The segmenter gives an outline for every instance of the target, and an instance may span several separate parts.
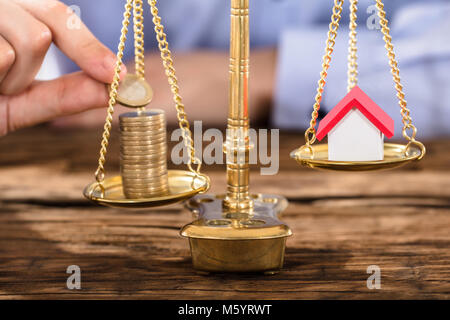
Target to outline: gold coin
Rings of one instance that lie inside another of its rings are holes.
[[[146,126],[157,125],[166,124],[166,121],[164,117],[158,118],[139,117],[141,118],[121,118],[119,124],[121,126],[137,126],[135,127]],[[135,119],[139,119],[140,120],[135,120]]]
[[[155,150],[162,148],[167,151],[167,142],[163,139],[156,140],[150,139],[145,139],[141,141],[137,140],[136,141],[122,140],[121,143],[122,143],[120,147],[121,150],[127,150],[127,149],[131,150],[138,149],[142,151],[143,150],[148,150],[148,152],[152,152]]]
[[[145,132],[155,132],[159,133],[162,132],[166,132],[166,125],[164,124],[159,124],[157,125],[128,126],[119,126],[121,134],[123,132],[128,132],[132,133],[134,132],[138,133]]]
[[[143,154],[138,155],[132,154],[134,155],[121,154],[120,159],[127,163],[132,163],[138,162],[138,164],[153,164],[160,163],[165,164],[167,160],[166,154],[165,153],[160,155],[158,153],[157,155],[145,154],[141,153]]]
[[[151,129],[153,130],[134,131],[121,131],[121,136],[124,137],[146,137],[144,136],[153,137],[165,136],[167,135],[165,129],[159,130],[155,130]]]
[[[167,170],[163,170],[157,171],[158,170],[148,171],[130,170],[126,171],[122,170],[121,171],[122,178],[131,179],[144,179],[158,177],[162,176],[167,174]]]
[[[167,169],[162,171],[156,172],[147,173],[149,172],[121,172],[122,179],[127,180],[144,180],[159,179],[162,177],[166,176],[168,173]]]
[[[146,182],[148,181],[123,181],[123,184],[126,186],[127,190],[134,189],[134,190],[139,189],[154,189],[161,188],[165,187],[169,185],[166,178],[166,182],[162,179],[158,181]]]
[[[147,160],[146,161],[138,160],[124,160],[125,164],[121,167],[124,171],[131,170],[150,171],[150,170],[154,171],[159,170],[166,169],[166,159],[156,159],[158,160],[151,161],[151,162]]]
[[[125,147],[121,147],[120,150],[120,154],[127,155],[134,155],[138,156],[143,155],[152,155],[157,156],[166,157],[167,153],[167,147],[161,148],[158,153],[157,151],[158,149],[154,147],[148,148],[147,146],[141,147],[143,146],[129,146]]]
[[[166,139],[163,138],[165,137],[153,138],[144,137],[142,138],[137,138],[131,139],[130,137],[126,137],[123,139],[121,139],[121,147],[134,147],[138,146],[147,147],[150,149],[153,147],[165,146],[167,149],[167,143]]]
[[[169,193],[169,189],[161,191],[149,193],[134,193],[124,192],[125,196],[129,199],[143,199],[147,198],[158,197],[163,196]]]
[[[162,143],[166,144],[166,140],[162,138],[153,140],[124,140],[125,144],[123,142],[121,145],[122,148],[126,148],[130,147],[131,148],[138,147],[147,148],[145,147],[150,147],[156,144]]]
[[[142,186],[146,185],[152,187],[159,185],[163,185],[168,183],[168,176],[167,171],[166,173],[159,176],[143,178],[129,178],[125,176],[122,176],[122,180],[125,184],[133,186],[134,185],[138,186],[138,185]]]
[[[167,170],[166,167],[156,166],[152,168],[151,167],[135,165],[130,164],[132,165],[125,165],[121,167],[121,171],[123,175],[134,174],[145,174],[143,173],[149,174],[153,174],[161,172],[165,172]]]
[[[120,148],[121,151],[129,151],[134,152],[134,154],[138,155],[142,153],[148,154],[151,153],[160,153],[157,151],[166,152],[167,152],[167,143],[164,141],[159,141],[161,142],[156,142],[152,144],[144,145],[134,144],[136,145],[122,145]]]
[[[129,188],[127,187],[124,191],[129,194],[140,194],[140,195],[157,193],[158,192],[163,192],[168,190],[168,187],[166,186],[162,186],[164,187],[156,188],[142,188],[144,189],[136,188]]]
[[[156,120],[165,119],[164,111],[160,109],[150,109],[152,110],[148,110],[141,112],[130,112],[124,113],[119,116],[119,121],[124,122],[143,122],[141,121],[147,122],[152,120]]]
[[[164,117],[162,118],[157,119],[153,119],[143,118],[146,120],[137,120],[139,121],[131,120],[123,120],[126,118],[122,118],[119,123],[120,128],[121,127],[130,127],[130,128],[134,127],[151,126],[155,126],[166,125],[166,122]]]
[[[135,156],[144,155],[148,155],[152,154],[159,155],[166,155],[167,153],[167,147],[164,143],[163,145],[155,145],[142,147],[138,146],[132,147],[122,147],[120,148],[121,154],[128,155],[137,155]]]
[[[122,174],[122,179],[125,181],[129,182],[139,180],[145,180],[147,181],[153,179],[155,180],[160,179],[167,179],[168,172],[166,171],[164,172],[157,173],[151,174],[147,174],[147,175],[143,173],[129,174],[125,174],[127,175]]]
[[[143,144],[147,143],[147,144],[152,142],[156,143],[157,142],[163,142],[167,141],[167,137],[165,135],[153,136],[138,136],[122,135],[120,138],[125,145],[127,145],[127,143],[132,143],[141,141]]]
[[[167,159],[165,158],[157,158],[152,160],[146,159],[133,159],[127,158],[125,159],[121,157],[121,159],[123,163],[123,168],[157,168],[166,167]]]
[[[164,164],[164,166],[160,166],[152,168],[135,168],[137,167],[132,168],[128,168],[121,167],[120,169],[121,174],[122,172],[122,176],[133,177],[143,177],[148,176],[159,175],[167,172],[167,168]]]
[[[147,154],[143,153],[139,154],[134,153],[132,154],[121,153],[120,158],[122,160],[127,163],[130,161],[134,162],[138,161],[142,164],[151,164],[162,163],[166,163],[167,159],[167,155],[164,151],[155,155],[150,154],[152,153]]]
[[[121,166],[121,170],[124,174],[139,173],[144,173],[144,172],[148,173],[152,173],[161,172],[167,169],[165,168],[167,167],[161,167],[161,164],[157,164],[152,167],[148,165],[132,164],[130,164],[126,163],[128,164],[124,164]]]
[[[140,160],[144,161],[147,160],[157,160],[162,159],[166,160],[166,154],[164,150],[163,152],[157,153],[143,153],[145,152],[138,153],[134,152],[132,153],[128,153],[122,152],[121,155],[121,159],[126,160],[131,160],[135,161]]]
[[[145,164],[141,164],[137,162],[128,162],[122,166],[121,167],[121,171],[125,173],[129,173],[138,171],[139,172],[149,172],[147,173],[154,172],[159,172],[166,169],[165,161],[161,161],[160,163],[159,160],[157,164],[155,162],[150,165]]]
[[[138,113],[139,112],[121,114],[119,117],[119,123],[123,125],[139,125],[152,124],[165,123],[166,121],[164,114],[156,114],[151,111],[144,111],[146,112]]]
[[[138,189],[141,188],[154,188],[162,186],[168,185],[168,180],[166,176],[165,178],[161,178],[156,180],[151,181],[143,180],[123,180],[123,183],[128,186],[132,188]]]
[[[166,183],[168,183],[168,176],[167,172],[163,173],[159,173],[157,177],[148,177],[144,178],[140,177],[139,178],[129,177],[123,175],[122,178],[123,183],[129,186],[138,185],[143,186],[141,185],[155,186],[160,184],[162,185]]]
[[[145,174],[143,173],[150,174],[154,174],[167,171],[166,166],[163,167],[160,165],[154,167],[142,166],[138,167],[138,165],[134,164],[128,164],[121,167],[121,171],[123,175],[136,174]]]
[[[128,162],[121,165],[121,170],[125,172],[134,171],[157,171],[162,170],[166,168],[165,163],[166,163],[165,159],[157,162],[147,163],[134,163]],[[164,167],[161,166],[164,165]]]
[[[143,194],[129,193],[125,193],[126,198],[131,199],[144,199],[156,197],[161,197],[166,195],[169,194],[169,190],[165,190],[165,191],[153,193],[151,194]]]
[[[125,190],[124,191],[129,194],[133,194],[137,197],[140,197],[145,195],[146,194],[150,195],[153,194],[161,192],[165,192],[169,189],[166,185],[166,187],[159,188],[141,189],[128,189],[128,188]]]
[[[124,79],[120,83],[117,92],[116,101],[125,106],[135,108],[139,108],[144,106],[150,103],[153,97],[153,91],[150,85],[142,78],[135,74],[127,74]]]
[[[138,133],[145,132],[166,132],[166,126],[165,124],[160,124],[162,125],[141,126],[137,126],[129,127],[131,126],[123,127],[125,126],[120,126],[120,131],[123,132],[128,132],[132,133],[134,132]]]
[[[155,156],[153,156],[150,154],[145,154],[141,153],[142,154],[138,155],[121,154],[119,159],[128,164],[134,163],[138,164],[147,165],[155,165],[157,164],[166,165],[167,161],[167,156],[165,153],[160,156],[159,154]]]
[[[150,187],[148,188],[162,186],[168,184],[168,180],[166,175],[166,177],[162,177],[158,179],[154,180],[137,180],[139,179],[131,180],[125,179],[124,178],[123,183],[133,188],[139,188]]]
[[[127,141],[128,142],[138,141],[153,142],[151,141],[158,142],[163,142],[167,140],[165,133],[163,134],[156,135],[150,134],[143,134],[139,135],[129,134],[122,134],[120,138],[126,146]]]

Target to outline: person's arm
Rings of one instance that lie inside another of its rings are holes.
[[[108,98],[104,83],[111,82],[114,72],[114,67],[116,59],[113,53],[98,41],[86,27],[80,22],[80,28],[69,29],[67,21],[71,14],[67,7],[58,1],[50,0],[35,1],[21,0],[0,0],[0,136],[20,128],[49,120],[59,116],[76,113],[92,108],[106,106]],[[34,80],[49,47],[53,41],[65,54],[79,65],[82,71],[50,81],[38,81]],[[124,67],[123,73],[127,72]]]

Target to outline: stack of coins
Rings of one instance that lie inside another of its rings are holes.
[[[123,189],[124,195],[130,199],[146,198],[168,194],[167,149],[166,122],[163,110],[152,110],[150,111],[125,113],[119,116],[121,149],[120,161]]]

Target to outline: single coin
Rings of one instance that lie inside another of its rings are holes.
[[[150,194],[139,194],[129,193],[125,193],[126,198],[131,200],[135,200],[148,199],[156,197],[163,197],[171,193],[169,192],[171,191],[167,190],[166,191]]]
[[[150,149],[153,147],[165,146],[167,150],[167,141],[164,137],[160,137],[158,138],[149,138],[151,139],[146,138],[141,140],[138,139],[134,140],[127,139],[121,140],[122,144],[119,146],[122,148],[129,148],[133,149],[138,147],[142,149],[148,148]]]
[[[159,178],[167,175],[169,171],[165,170],[157,171],[156,170],[152,171],[130,171],[132,170],[125,171],[121,170],[121,175],[123,179],[141,179],[145,180],[154,179],[159,179]]]
[[[165,190],[161,191],[152,193],[132,193],[124,192],[125,196],[129,199],[146,199],[156,197],[161,197],[170,194],[170,190]]]
[[[145,168],[145,170],[153,169],[154,170],[162,168],[166,168],[166,159],[125,159],[121,158],[121,159],[125,164],[126,165],[121,168],[127,169],[131,169],[131,166],[139,166],[143,168]]]
[[[146,194],[150,194],[150,195],[155,193],[168,191],[168,187],[166,186],[164,186],[160,188],[148,188],[142,189],[136,188],[138,189],[129,188],[127,187],[125,191],[126,193],[131,194],[135,194],[140,196],[144,196]]]
[[[135,108],[139,108],[144,106],[150,103],[153,97],[153,91],[150,85],[142,78],[135,74],[127,74],[123,80],[119,84],[116,100],[121,104],[125,106]]]
[[[121,141],[123,147],[132,146],[137,146],[150,147],[154,147],[162,145],[166,146],[167,145],[167,141],[164,136],[156,137],[139,137],[131,138],[133,137],[122,137],[120,141]]]
[[[167,176],[162,176],[158,179],[154,180],[131,179],[127,179],[123,178],[123,183],[124,183],[128,186],[136,188],[139,187],[146,187],[144,186],[151,187],[156,187],[161,185],[162,186],[168,184]]]
[[[167,146],[166,148],[162,148],[159,152],[156,152],[154,146],[122,146],[120,149],[121,154],[128,155],[134,155],[138,156],[140,155],[144,155],[165,156],[167,153]]]
[[[157,195],[161,193],[165,193],[169,191],[169,189],[167,188],[162,188],[164,189],[145,190],[127,190],[124,192],[128,197],[139,198],[145,197],[149,197]]]
[[[121,166],[121,171],[125,174],[130,174],[134,173],[135,174],[139,173],[141,174],[145,172],[146,173],[154,173],[163,172],[167,170],[165,165],[163,168],[161,164],[165,164],[165,162],[161,162],[158,164],[156,164],[152,167],[148,165],[132,164],[128,164],[128,163]]]
[[[122,176],[127,177],[149,177],[162,175],[167,173],[167,169],[165,165],[163,166],[152,168],[146,168],[142,169],[138,168],[133,168],[135,169],[121,167],[120,170],[122,174]]]
[[[128,132],[132,133],[134,132],[138,133],[145,132],[161,132],[166,131],[166,126],[163,124],[159,126],[144,126],[136,127],[138,126],[129,127],[125,127],[121,126],[120,129],[121,132]]]
[[[131,116],[122,116],[124,115],[119,116],[119,123],[125,125],[133,124],[137,125],[141,125],[146,123],[151,124],[155,124],[163,122],[166,122],[164,114],[152,116],[148,116],[143,113],[138,113],[136,112],[135,114],[129,113],[127,113]]]
[[[121,152],[120,159],[124,160],[125,162],[130,161],[139,161],[142,163],[154,163],[162,161],[162,160],[167,161],[167,155],[165,151],[158,153],[151,154],[153,153],[148,153],[140,152],[142,153],[133,152],[131,153]]]
[[[120,155],[123,160],[139,160],[143,161],[148,160],[155,160],[162,159],[166,160],[166,154],[165,150],[162,151],[157,153],[155,152],[147,152],[149,153],[143,152],[121,152],[121,155]]]
[[[126,163],[135,162],[137,161],[139,165],[140,164],[153,165],[161,163],[161,164],[165,164],[167,160],[167,154],[163,152],[159,153],[155,155],[149,154],[140,153],[142,154],[137,154],[135,153],[131,154],[121,153],[120,158],[122,160]]]
[[[160,145],[153,145],[141,147],[137,146],[133,147],[124,147],[120,148],[121,154],[128,155],[142,155],[140,154],[147,155],[153,154],[158,155],[167,154],[167,147],[164,143]]]
[[[149,134],[146,135],[142,134],[143,135],[123,134],[121,135],[120,140],[123,144],[132,143],[137,142],[142,140],[143,144],[152,142],[156,143],[160,143],[164,142],[164,144],[167,140],[167,137],[164,132],[164,134],[159,134],[155,135]]]
[[[160,116],[156,117],[146,117],[126,118],[120,118],[119,125],[124,126],[142,126],[149,125],[147,126],[163,124],[167,123],[164,116],[158,117]]]
[[[161,185],[162,186],[168,184],[167,174],[166,176],[162,176],[152,180],[150,179],[128,179],[122,178],[122,182],[128,185],[129,186],[137,188],[138,187],[156,187]]]
[[[121,131],[121,135],[127,137],[133,137],[137,136],[138,137],[145,136],[149,136],[153,137],[162,135],[166,136],[166,132],[165,128],[150,128],[147,130],[138,130],[134,131],[128,130],[123,130]]]
[[[120,142],[125,142],[125,144],[122,143],[121,147],[140,147],[145,148],[145,147],[154,145],[156,142],[156,144],[161,143],[166,143],[166,139],[162,138],[157,138],[159,139],[155,139],[147,140],[149,139],[141,140],[137,140],[139,139],[133,140],[124,140]]]
[[[167,137],[165,133],[165,132],[156,133],[148,132],[143,132],[139,134],[126,132],[122,132],[121,135],[121,140],[126,141],[133,141],[141,139],[151,140],[152,138],[153,140],[165,138]]]
[[[161,172],[164,170],[166,170],[165,161],[159,161],[161,162],[150,164],[152,165],[144,164],[134,164],[130,163],[130,164],[126,163],[121,166],[121,171],[124,173],[138,173],[148,172],[146,173],[155,172]],[[164,167],[161,166],[164,165]]]
[[[129,181],[140,179],[160,179],[165,178],[168,174],[167,170],[166,172],[148,174],[142,173],[137,173],[131,174],[131,173],[123,175],[122,173],[122,179]]]
[[[139,189],[142,190],[154,190],[160,188],[164,188],[168,186],[168,183],[161,180],[162,181],[157,181],[153,183],[140,182],[132,181],[124,181],[123,183],[125,184],[128,191],[134,190],[135,191]]]
[[[148,110],[141,112],[127,112],[119,115],[119,121],[129,122],[133,122],[148,121],[154,119],[158,119],[165,118],[164,113],[164,111],[160,109],[150,109],[152,110]]]
[[[162,140],[158,141],[145,140],[144,142],[149,144],[136,144],[138,143],[131,145],[121,145],[120,150],[124,150],[122,151],[129,150],[134,151],[138,154],[143,153],[149,154],[147,153],[154,153],[158,150],[162,151],[166,151],[168,149],[166,141]]]

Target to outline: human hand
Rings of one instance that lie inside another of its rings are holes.
[[[107,105],[108,95],[104,83],[110,83],[113,77],[116,58],[114,54],[97,40],[84,24],[80,21],[79,28],[70,29],[67,25],[68,18],[72,15],[71,10],[57,0],[0,0],[0,136],[20,128],[47,121],[60,116],[72,114]],[[52,42],[81,68],[81,72],[73,73],[51,81],[35,81],[35,77]],[[121,77],[126,73],[126,69],[122,68]]]

